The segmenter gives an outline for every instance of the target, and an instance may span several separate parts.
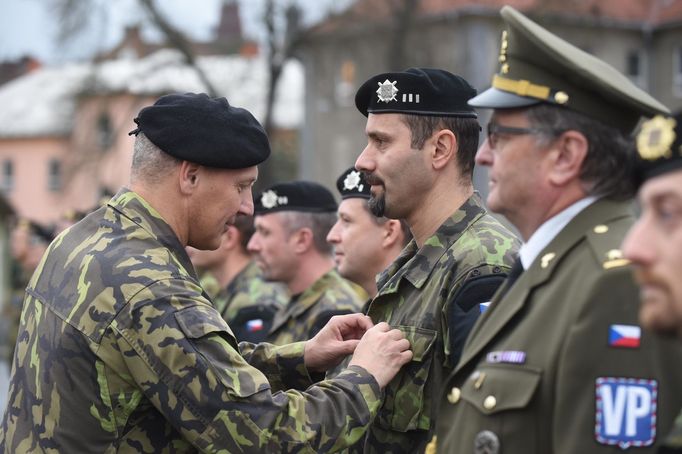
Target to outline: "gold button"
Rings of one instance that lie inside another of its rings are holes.
[[[495,408],[496,404],[496,399],[494,396],[490,395],[485,398],[485,399],[483,403],[484,408],[487,410],[491,410]]]
[[[458,387],[453,387],[447,397],[448,401],[452,404],[456,404],[460,399],[461,395],[461,391]]]
[[[609,228],[608,226],[604,225],[598,225],[593,228],[595,233],[602,234],[608,232]]]

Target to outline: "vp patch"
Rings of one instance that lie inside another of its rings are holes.
[[[654,443],[656,432],[657,406],[657,381],[641,379],[608,377],[598,377],[596,381],[596,416],[595,433],[596,439],[600,444],[616,445],[624,450],[632,446],[639,447],[648,446]]]

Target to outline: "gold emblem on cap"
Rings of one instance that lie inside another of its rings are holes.
[[[507,35],[507,31],[503,29],[501,37],[500,54],[499,53],[498,61],[502,64],[500,69],[503,74],[509,73],[509,66],[507,62],[507,50],[508,46]]]
[[[638,152],[641,158],[647,160],[655,160],[663,157],[668,158],[671,156],[671,146],[675,139],[675,134],[674,130],[676,123],[673,118],[665,118],[660,115],[655,116],[655,117],[644,122],[637,136],[637,146]]]
[[[557,104],[564,104],[568,102],[569,98],[568,94],[562,91],[558,91],[554,96],[554,99]]]
[[[545,254],[541,259],[541,268],[543,268],[543,269],[548,267],[550,262],[555,258],[556,254],[552,252]]]

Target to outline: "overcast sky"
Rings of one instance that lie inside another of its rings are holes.
[[[56,42],[58,25],[49,6],[51,0],[0,0],[0,61],[15,59],[28,54],[48,63],[57,63],[77,59],[85,59],[94,53],[111,47],[121,39],[125,26],[141,22],[144,18],[143,13],[137,5],[136,0],[97,0],[103,7],[98,14],[93,14],[91,22],[91,30],[72,43],[60,46]],[[207,39],[218,22],[221,0],[158,0],[171,22],[195,39]],[[262,0],[240,0],[243,30],[252,37],[259,35],[259,19],[262,14]],[[338,10],[353,0],[296,0],[304,7],[304,14],[307,22],[318,20],[332,8]],[[286,4],[291,0],[275,0],[281,4]]]

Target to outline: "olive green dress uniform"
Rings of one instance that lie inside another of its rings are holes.
[[[615,325],[638,326],[638,292],[626,261],[622,259],[618,248],[634,219],[627,203],[600,200],[579,213],[539,255],[502,298],[499,292],[472,330],[457,368],[446,384],[437,423],[438,453],[514,453],[541,454],[621,452],[622,448],[608,440],[599,441],[600,425],[606,423],[605,411],[613,411],[615,402],[609,402],[599,411],[600,378],[655,382],[658,394],[654,438],[666,433],[682,401],[682,393],[674,390],[682,381],[682,367],[676,358],[682,357],[682,349],[672,341],[664,341],[647,332],[642,332],[638,348],[626,348],[609,345],[609,329]],[[644,446],[631,445],[634,452],[656,452],[646,441]]]
[[[393,328],[399,328],[410,342],[414,359],[404,367],[385,389],[385,399],[377,417],[368,430],[364,446],[355,446],[353,451],[371,453],[414,453],[423,451],[435,428],[435,418],[441,389],[459,354],[452,349],[461,349],[466,335],[480,312],[479,304],[488,301],[491,295],[483,296],[476,290],[491,277],[496,283],[509,271],[516,255],[519,244],[515,236],[485,210],[478,195],[474,195],[446,220],[420,249],[413,239],[397,259],[378,279],[379,292],[370,304],[367,313],[375,323],[385,321]]]
[[[278,345],[310,339],[327,323],[332,316],[360,312],[363,302],[348,281],[341,277],[336,270],[332,269],[317,280],[307,289],[299,295],[291,298],[287,305],[276,314],[266,341]]]
[[[461,360],[443,390],[437,425],[437,435],[427,452],[458,453],[584,454],[628,451],[653,454],[670,427],[682,400],[679,385],[682,381],[682,349],[672,341],[664,341],[638,327],[638,290],[633,281],[630,267],[618,249],[634,220],[628,203],[598,198],[569,220],[512,285],[504,285],[473,329],[463,351]],[[498,109],[517,109],[544,103],[574,111],[624,132],[633,130],[642,115],[651,115],[667,109],[610,66],[553,35],[509,6],[500,11],[505,24],[499,58],[500,66],[490,89],[468,102],[471,106]]]
[[[380,402],[380,391],[375,380],[363,368],[353,367],[331,380],[312,386],[303,359],[304,343],[284,346],[237,344],[230,329],[200,287],[189,258],[171,228],[147,202],[131,191],[123,190],[104,206],[54,240],[28,286],[14,360],[7,407],[0,435],[0,452],[63,452],[67,453],[106,452],[326,452],[341,449],[357,440],[376,413]]]

